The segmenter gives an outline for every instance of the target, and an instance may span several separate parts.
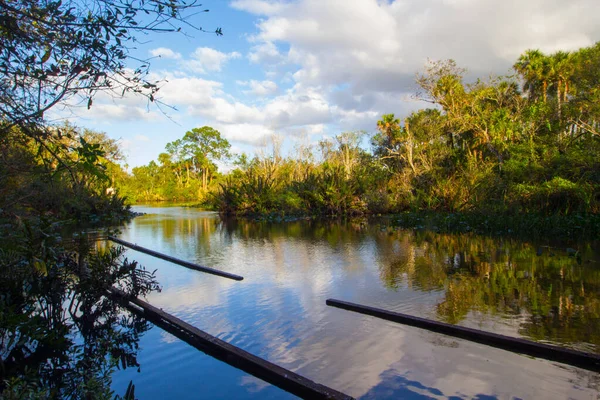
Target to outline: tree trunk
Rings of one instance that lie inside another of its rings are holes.
[[[175,171],[175,173],[177,180],[178,187],[180,187],[182,185],[182,181],[181,172],[179,168],[178,167]]]
[[[405,122],[405,127],[407,135],[407,156],[409,164],[414,174],[416,174],[416,169],[413,162],[413,139],[409,129],[409,123],[407,119]]]
[[[188,187],[190,182],[190,171],[189,164],[186,164],[186,172],[187,176],[186,187]]]
[[[561,81],[560,78],[557,82],[557,113],[559,122],[560,124],[562,111],[561,109],[562,107],[561,90]]]

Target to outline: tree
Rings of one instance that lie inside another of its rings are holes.
[[[441,107],[445,114],[445,129],[458,136],[465,145],[467,152],[475,163],[484,156],[485,152],[493,155],[499,163],[503,163],[503,157],[500,147],[520,130],[517,126],[522,106],[521,96],[516,83],[509,77],[492,77],[487,81],[479,80],[470,84],[464,84],[463,79],[465,70],[456,67],[453,61],[449,61],[433,63],[428,69],[426,73],[418,78],[418,83],[425,92],[427,101],[437,104]],[[522,69],[524,64],[518,63]]]
[[[535,100],[541,84],[541,90],[544,103],[547,101],[547,91],[550,72],[549,58],[539,50],[528,50],[523,54],[522,54],[512,68],[524,78],[524,90],[528,92],[530,100]]]
[[[404,127],[400,126],[400,121],[392,114],[385,114],[377,123],[377,127],[380,132],[380,134],[374,136],[372,143],[375,149],[375,154],[379,156],[383,159],[398,159],[408,163],[414,173],[416,170],[413,160],[414,143],[412,134],[409,128],[409,121],[406,119]]]
[[[397,119],[393,113],[391,114],[383,114],[381,120],[377,121],[377,129],[386,136],[389,143],[391,144],[394,140],[396,136],[400,129],[400,122],[398,118]]]
[[[454,150],[454,141],[452,132],[446,133],[443,128],[445,123],[445,119],[438,109],[433,109],[429,108],[412,113],[406,120],[405,125],[407,134],[407,158],[414,158],[414,163],[428,171],[433,168],[438,159],[446,155],[448,150]],[[408,153],[414,151],[414,155]],[[446,135],[446,140],[443,139]]]
[[[187,21],[190,14],[199,10],[199,4],[175,0],[165,2],[160,0],[97,0],[93,2],[83,1],[21,0],[0,0],[0,38],[2,42],[0,49],[0,120],[5,122],[0,133],[6,133],[12,126],[19,126],[28,135],[43,139],[46,122],[45,113],[56,105],[83,104],[91,107],[95,95],[101,91],[120,96],[130,92],[142,94],[153,102],[158,89],[157,82],[146,81],[149,66],[148,62],[136,59],[130,54],[138,35],[153,32],[176,32],[186,25],[203,32],[202,27],[194,27]],[[132,68],[128,64],[137,62],[137,67]],[[221,35],[221,30],[216,28],[215,33]]]
[[[229,142],[224,138],[222,138],[220,132],[211,127],[205,126],[200,128],[195,128],[185,134],[183,138],[183,142],[187,153],[192,159],[192,164],[197,170],[201,172],[202,186],[203,190],[207,190],[208,182],[211,172],[211,170],[216,170],[214,162],[226,159],[230,157],[229,150],[231,146]]]
[[[600,137],[600,89],[600,48],[600,41],[593,46],[581,49],[574,53],[572,59],[574,68],[572,76],[572,80],[576,86],[574,90],[570,90],[571,98],[568,104],[572,104],[571,119],[576,129],[582,134],[585,132]]]
[[[175,173],[178,181],[178,185],[183,186],[183,175],[182,168],[185,164],[185,159],[186,151],[184,148],[184,143],[181,138],[174,141],[169,143],[168,142],[165,148],[171,159],[173,161]],[[189,175],[189,168],[188,170],[188,177]]]
[[[400,120],[393,114],[384,114],[381,119],[377,122],[377,128],[379,132],[372,139],[372,144],[375,155],[388,160],[388,164],[393,167],[397,167],[396,163],[394,163],[392,159],[396,158],[398,141],[401,131]]]
[[[345,177],[347,180],[351,177],[353,169],[358,162],[361,153],[360,144],[361,140],[364,135],[364,132],[344,132],[334,137],[338,145],[338,149],[339,157],[344,169]]]
[[[561,122],[562,118],[562,108],[563,102],[566,102],[569,89],[569,84],[573,71],[573,61],[570,52],[558,51],[550,56],[549,63],[551,74],[556,90],[557,112],[558,121]]]

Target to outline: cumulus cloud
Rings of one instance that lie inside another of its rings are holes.
[[[244,92],[267,99],[260,105],[247,105],[217,92],[203,108],[194,108],[190,112],[235,128],[229,130],[231,138],[244,138],[243,130],[262,132],[251,137],[260,137],[270,132],[327,131],[323,127],[339,129],[374,129],[375,120],[384,112],[394,112],[401,117],[423,106],[410,97],[416,89],[415,74],[422,70],[427,60],[452,58],[478,75],[501,74],[507,72],[519,54],[528,48],[538,48],[550,52],[560,49],[573,49],[591,44],[600,37],[600,25],[598,16],[586,11],[594,8],[595,0],[576,0],[569,2],[554,0],[507,0],[500,5],[492,0],[425,0],[418,2],[365,0],[353,2],[352,6],[341,0],[326,1],[302,0],[291,2],[252,0],[238,0],[231,3],[232,7],[258,16],[256,23],[258,32],[249,38],[251,46],[247,56],[250,62],[262,66],[269,81],[246,80],[236,82],[249,89]],[[277,76],[292,86],[283,94],[276,95],[278,89]]]
[[[197,77],[184,75],[180,76],[176,74],[168,72],[158,72],[150,75],[150,80],[157,80],[162,81],[157,95],[157,99],[167,104],[174,105],[194,106],[198,107],[209,106],[215,97],[224,95],[222,88],[222,83],[217,81],[204,79]]]
[[[74,116],[97,121],[112,122],[125,122],[140,121],[149,122],[158,120],[161,114],[155,109],[148,106],[148,100],[142,97],[132,94],[128,94],[123,97],[115,98],[106,93],[100,93],[95,97],[93,105],[90,108],[78,106],[72,109]]]
[[[98,120],[123,121],[152,121],[157,119],[158,115],[154,112],[149,111],[142,107],[134,107],[124,104],[99,104],[93,107],[87,112],[82,113],[81,116],[85,118],[90,118]]]
[[[345,114],[339,107],[330,105],[320,88],[304,88],[300,86],[293,87],[282,94],[265,98],[260,104],[247,104],[228,95],[224,90],[221,82],[190,76],[181,76],[168,72],[151,74],[150,79],[164,81],[157,95],[157,100],[175,106],[189,116],[201,118],[218,129],[230,140],[248,144],[256,144],[265,137],[277,133],[293,135],[300,131],[322,132],[324,124],[335,123],[336,119],[343,120]],[[250,93],[266,96],[278,90],[275,81],[238,81],[241,86],[248,87]]]
[[[249,87],[249,90],[245,91],[245,93],[250,94],[261,97],[272,95],[276,93],[278,89],[277,83],[269,80],[260,81],[254,80],[249,81],[236,81],[237,84],[241,86]]]
[[[216,123],[215,128],[219,130],[228,140],[239,143],[255,146],[259,146],[269,137],[275,134],[274,130],[262,124],[258,123],[227,124],[221,123]]]
[[[300,66],[295,78],[300,82],[324,84],[351,82],[362,88],[391,88],[398,91],[398,82],[420,70],[428,58],[436,59],[455,58],[460,63],[479,72],[504,72],[524,49],[533,47],[548,51],[560,48],[571,49],[591,44],[600,37],[599,17],[586,11],[595,8],[596,0],[575,0],[570,2],[538,0],[507,0],[500,5],[492,0],[425,0],[417,2],[364,0],[354,2],[350,8],[345,1],[335,0],[324,2],[313,0],[302,0],[287,6],[272,9],[258,24],[259,33],[251,39],[259,44],[285,43],[290,46],[289,61]]]
[[[189,115],[202,117],[219,123],[230,124],[263,124],[269,129],[281,129],[291,126],[322,123],[326,123],[332,121],[332,110],[327,100],[318,88],[311,88],[293,87],[284,94],[269,98],[262,105],[249,105],[230,97],[224,90],[221,82],[190,76],[179,76],[171,73],[151,74],[151,80],[164,80],[156,98],[165,103],[185,108]],[[276,90],[277,85],[270,81],[250,81],[237,82],[253,91],[263,92]]]
[[[253,46],[248,54],[248,58],[251,62],[261,64],[271,65],[275,65],[283,62],[285,58],[280,52],[275,44],[271,42],[264,42],[257,45]]]
[[[181,59],[181,54],[172,50],[172,49],[167,48],[163,47],[158,47],[160,48],[153,49],[149,51],[150,55],[154,57],[159,57],[169,59]]]
[[[592,44],[600,38],[600,17],[585,10],[594,9],[596,0],[576,0],[569,2],[554,0],[506,1],[501,4],[490,0],[425,0],[417,2],[364,0],[353,2],[351,7],[343,0],[326,1],[301,0],[283,5],[275,1],[237,1],[232,6],[262,16],[257,22],[258,33],[249,39],[254,44],[248,56],[251,61],[267,66],[273,63],[286,63],[297,67],[291,76],[294,83],[307,87],[321,87],[327,94],[327,100],[347,113],[371,111],[402,113],[417,108],[415,104],[405,102],[416,89],[415,74],[420,72],[428,59],[453,59],[479,76],[506,73],[520,53],[529,48],[539,48],[550,53],[559,49],[574,49]],[[289,48],[286,54],[280,54],[280,45]]]
[[[208,47],[199,47],[194,51],[189,60],[184,60],[183,65],[190,71],[198,73],[216,72],[221,71],[223,65],[228,61],[232,59],[240,58],[241,54],[237,52],[224,53]]]

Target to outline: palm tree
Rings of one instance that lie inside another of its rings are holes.
[[[549,66],[548,57],[539,50],[528,50],[523,54],[522,54],[513,66],[513,69],[522,76],[525,82],[524,85],[524,90],[528,92],[530,100],[535,97],[535,91],[541,83],[544,102],[547,102],[547,93]]]
[[[394,141],[396,134],[400,129],[400,120],[393,114],[383,114],[381,120],[377,121],[377,129],[381,132],[387,136],[388,141],[390,144]]]
[[[572,72],[572,58],[569,52],[559,51],[550,56],[549,61],[549,75],[553,80],[556,86],[557,110],[558,119],[560,120],[562,115],[562,104],[563,100],[566,101],[566,96],[568,89],[569,82]],[[564,93],[561,93],[561,89],[564,84]]]

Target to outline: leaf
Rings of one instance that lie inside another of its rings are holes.
[[[124,399],[127,400],[134,400],[135,398],[135,386],[131,380],[126,390],[125,396]]]
[[[47,275],[47,268],[46,263],[42,260],[36,259],[33,264],[34,268],[43,275]]]
[[[87,107],[88,111],[91,107],[92,105],[92,99],[91,96],[88,100]]]
[[[50,47],[48,47],[47,51],[45,53],[42,57],[41,62],[42,64],[46,62],[51,56],[52,52],[52,48]]]

